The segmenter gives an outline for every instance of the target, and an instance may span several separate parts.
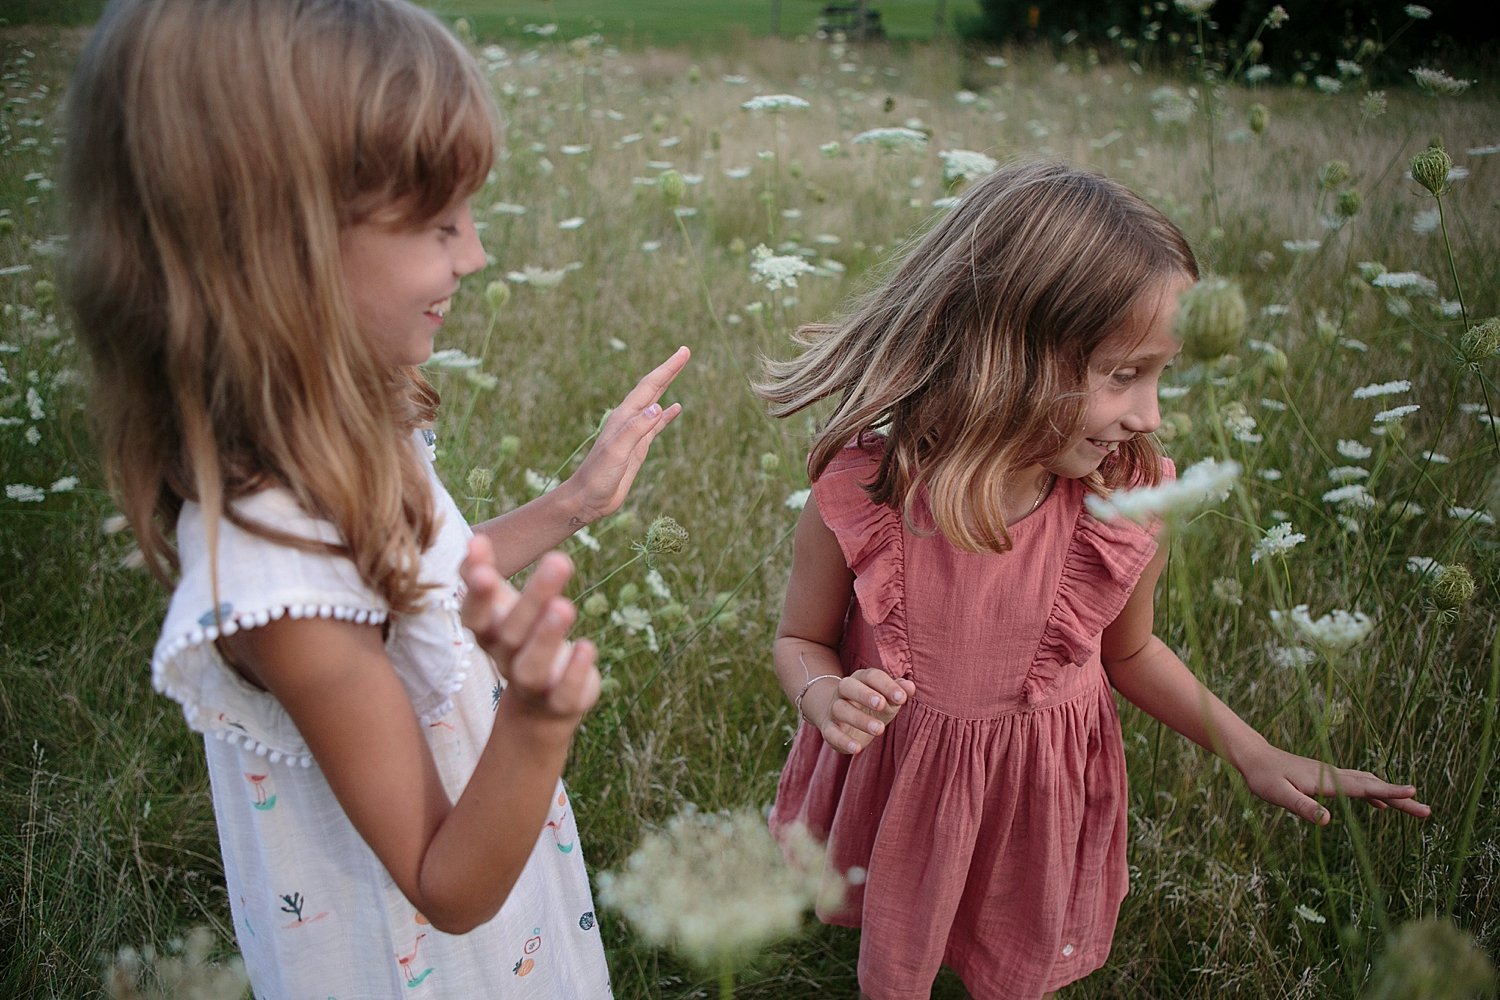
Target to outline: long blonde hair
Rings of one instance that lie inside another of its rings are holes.
[[[914,504],[924,489],[934,525],[953,544],[972,551],[1002,552],[1010,548],[1002,504],[1013,473],[1056,457],[1081,429],[1088,390],[1088,359],[1101,342],[1125,323],[1136,303],[1158,282],[1177,273],[1197,277],[1197,263],[1182,232],[1155,208],[1115,181],[1056,162],[1007,165],[974,185],[909,251],[890,277],[864,297],[840,323],[804,325],[796,334],[804,352],[791,360],[767,362],[765,378],[754,388],[782,418],[828,398],[838,401],[812,444],[807,470],[814,480],[850,440],[880,429],[889,435],[875,480],[865,488],[874,502],[900,509],[911,524]],[[1136,437],[1085,482],[1104,493],[1125,482],[1159,482],[1159,451],[1150,437]]]
[[[107,475],[154,574],[167,583],[177,564],[169,536],[184,501],[202,504],[213,553],[217,521],[237,498],[273,484],[290,490],[307,511],[332,522],[363,579],[400,612],[421,602],[420,554],[435,538],[435,511],[412,431],[433,419],[438,396],[416,368],[393,369],[377,360],[355,322],[340,266],[340,232],[370,219],[418,225],[482,184],[494,159],[495,115],[487,81],[467,53],[432,16],[400,0],[114,0],[91,36],[69,91],[64,175],[71,211],[71,267],[66,286],[91,363],[94,421]],[[245,524],[246,529],[297,544],[270,526]]]

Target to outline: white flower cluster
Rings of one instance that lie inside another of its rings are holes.
[[[999,164],[994,158],[979,152],[961,149],[940,151],[938,155],[943,164],[943,174],[945,182],[950,183],[958,180],[973,181],[994,171]]]
[[[703,813],[690,803],[662,829],[645,837],[621,870],[598,875],[600,903],[620,911],[647,942],[668,948],[706,970],[733,969],[770,943],[798,931],[805,911],[818,901],[820,880],[842,889],[841,879],[823,879],[823,851],[804,830],[792,833],[788,847],[790,865],[757,810]]]
[[[1090,494],[1085,500],[1089,511],[1100,520],[1111,520],[1122,516],[1143,525],[1153,518],[1185,517],[1210,504],[1220,502],[1227,497],[1242,471],[1238,462],[1205,459],[1188,468],[1178,479],[1156,485],[1116,491],[1107,499]]]
[[[1456,78],[1441,70],[1424,67],[1411,68],[1410,73],[1421,89],[1437,95],[1448,96],[1456,96],[1466,91],[1474,81]]]
[[[757,95],[741,104],[742,109],[749,111],[761,111],[776,112],[788,109],[805,109],[811,106],[807,100],[790,94]]]
[[[1284,636],[1303,640],[1328,650],[1337,651],[1347,650],[1365,639],[1373,628],[1373,621],[1362,612],[1335,609],[1316,619],[1312,619],[1305,604],[1294,606],[1289,612],[1272,609],[1270,613],[1273,626]]]
[[[928,138],[926,134],[918,130],[904,127],[884,127],[867,130],[853,137],[852,144],[874,145],[887,150],[922,150],[927,146]]]
[[[1355,389],[1352,394],[1352,398],[1357,399],[1371,398],[1405,392],[1411,390],[1411,381],[1402,379],[1366,385]]]
[[[1307,536],[1303,533],[1293,531],[1292,525],[1288,522],[1284,522],[1267,530],[1252,552],[1251,559],[1253,564],[1268,556],[1283,555],[1306,540]]]
[[[763,283],[769,291],[774,291],[784,287],[793,288],[797,287],[797,277],[812,272],[816,269],[800,256],[792,255],[777,255],[762,243],[752,251],[753,259],[751,263],[752,281],[756,283]]]
[[[1429,296],[1436,295],[1437,285],[1433,279],[1418,272],[1409,271],[1393,272],[1388,271],[1377,276],[1371,280],[1372,286],[1382,288],[1409,292]]]
[[[1367,510],[1375,508],[1376,502],[1374,497],[1362,483],[1353,483],[1325,491],[1321,498],[1323,502],[1335,504],[1344,510]]]

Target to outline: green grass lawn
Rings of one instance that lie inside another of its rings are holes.
[[[734,2],[681,3],[676,0],[635,0],[627,4],[603,0],[519,0],[502,4],[491,0],[442,0],[427,5],[445,17],[469,17],[480,39],[523,35],[528,25],[556,24],[562,38],[598,32],[611,42],[633,44],[715,46],[745,34],[756,36],[777,33],[789,37],[816,31],[823,0],[741,0]],[[926,0],[900,0],[869,4],[879,12],[888,36],[894,39],[924,39],[932,36],[938,11],[942,6],[947,30],[952,32],[959,19],[979,12],[977,0],[949,0],[945,4]]]
[[[824,0],[715,0],[688,4],[675,0],[513,0],[440,0],[423,4],[446,18],[468,17],[481,40],[524,37],[526,26],[556,24],[558,37],[571,38],[598,32],[615,45],[686,45],[717,49],[743,36],[809,34],[817,29]],[[978,15],[978,0],[886,0],[869,4],[880,16],[888,36],[896,40],[931,38],[940,13],[948,32],[953,32],[962,19]],[[32,23],[84,24],[96,19],[104,0],[7,0],[0,4],[0,20],[13,25]]]

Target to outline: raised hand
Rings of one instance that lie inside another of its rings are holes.
[[[681,413],[681,405],[676,403],[664,408],[659,403],[660,398],[691,357],[688,348],[681,347],[663,363],[642,378],[609,415],[590,451],[565,485],[576,493],[580,523],[589,523],[614,512],[622,505],[655,437]]]
[[[601,679],[595,665],[597,650],[587,639],[571,643],[565,636],[576,618],[576,608],[561,594],[572,573],[572,564],[563,553],[553,552],[543,556],[524,588],[518,593],[499,573],[490,541],[482,536],[473,537],[460,572],[467,588],[461,611],[462,621],[473,633],[478,644],[490,655],[507,684],[507,697],[515,697],[522,709],[537,715],[576,721],[598,701]]]
[[[804,712],[819,730],[827,744],[842,753],[853,755],[860,752],[881,734],[915,692],[915,685],[908,679],[896,679],[884,671],[871,668],[863,668],[838,680],[835,696],[830,699],[828,708],[819,710],[813,703],[816,684],[804,698]]]
[[[1264,800],[1284,808],[1306,821],[1325,826],[1332,819],[1329,810],[1311,796],[1343,796],[1366,799],[1377,808],[1392,808],[1424,819],[1432,813],[1430,807],[1416,800],[1416,786],[1391,784],[1369,772],[1340,768],[1267,745],[1240,767],[1250,789]]]

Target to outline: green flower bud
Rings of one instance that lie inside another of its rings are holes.
[[[1242,360],[1240,356],[1235,354],[1225,354],[1214,360],[1213,367],[1216,375],[1223,377],[1233,377],[1241,371],[1242,365]]]
[[[1500,350],[1500,317],[1492,317],[1484,322],[1469,329],[1463,336],[1461,342],[1461,356],[1466,364],[1475,365],[1492,357]]]
[[[1256,103],[1250,107],[1248,114],[1248,124],[1252,132],[1259,135],[1265,132],[1269,124],[1270,116],[1268,108],[1264,104]]]
[[[1425,1000],[1458,1000],[1469,997],[1491,995],[1496,987],[1496,972],[1484,950],[1466,933],[1446,918],[1429,918],[1404,924],[1388,937],[1385,951],[1376,964],[1363,1000],[1404,1000],[1421,996]]]
[[[1248,310],[1239,286],[1223,277],[1207,277],[1199,281],[1181,295],[1174,330],[1177,338],[1183,342],[1185,354],[1190,358],[1206,361],[1237,351],[1244,340],[1248,318]]]
[[[732,238],[727,248],[732,255],[741,256],[747,252],[747,245],[742,237],[737,236]]]
[[[55,302],[56,296],[56,287],[52,281],[45,279],[40,279],[33,283],[33,292],[35,304],[38,309],[44,311],[50,309]]]
[[[648,529],[644,545],[647,554],[677,553],[683,550],[689,537],[688,532],[672,517],[664,515],[655,519]]]
[[[1285,352],[1279,348],[1272,346],[1265,350],[1263,364],[1268,372],[1276,376],[1284,376],[1289,369],[1289,359]]]
[[[619,588],[616,597],[616,601],[619,606],[624,606],[633,604],[639,599],[639,587],[633,583],[626,583]]]
[[[658,185],[664,200],[669,207],[675,207],[681,202],[686,190],[686,182],[680,173],[674,169],[668,169],[658,176]]]
[[[486,285],[485,292],[486,301],[492,312],[499,312],[511,298],[511,286],[505,282],[497,279],[490,282]]]
[[[1307,76],[1305,72],[1299,71],[1295,71],[1291,78],[1291,83],[1296,87],[1305,87],[1307,84]]]
[[[1452,159],[1441,147],[1433,146],[1413,157],[1410,168],[1413,179],[1436,197],[1441,197],[1449,191],[1448,175],[1452,167]]]
[[[468,473],[466,484],[470,495],[481,496],[487,495],[493,483],[494,473],[492,469],[481,467],[475,467]]]
[[[454,23],[455,34],[466,44],[472,44],[475,39],[473,26],[469,19],[465,17],[458,17]]]
[[[1340,192],[1335,205],[1335,213],[1342,218],[1352,218],[1358,214],[1362,206],[1362,198],[1358,191],[1351,188]]]
[[[602,591],[594,591],[583,600],[581,608],[585,615],[597,618],[607,615],[611,608],[610,600]]]
[[[600,698],[612,697],[618,693],[622,686],[620,679],[612,674],[608,674],[601,678],[600,691]]]
[[[0,235],[7,235],[14,231],[15,227],[15,222],[13,218],[9,216],[0,216]]]
[[[1464,565],[1446,565],[1431,578],[1429,589],[1434,602],[1438,608],[1446,610],[1456,609],[1466,604],[1473,598],[1476,591],[1476,584],[1470,571]]]
[[[1258,39],[1254,39],[1247,44],[1245,49],[1246,61],[1253,64],[1259,61],[1264,51],[1264,44]]]
[[[1354,61],[1364,64],[1379,53],[1379,45],[1372,39],[1366,38],[1362,40],[1355,54]]]
[[[1315,334],[1320,344],[1329,345],[1336,343],[1341,338],[1341,331],[1337,323],[1320,310],[1317,314],[1315,320]]]
[[[1321,189],[1330,190],[1340,186],[1350,179],[1351,173],[1349,165],[1345,160],[1331,160],[1322,165],[1318,173],[1318,184]]]
[[[497,450],[498,456],[502,459],[508,459],[514,456],[519,452],[520,444],[520,439],[515,435],[506,434],[502,436],[498,443]]]
[[[719,592],[715,597],[710,615],[719,627],[730,628],[736,627],[739,621],[737,609],[732,604],[734,595],[730,592]]]
[[[770,474],[775,472],[780,468],[781,462],[779,455],[772,452],[766,452],[761,454],[759,461],[759,466],[761,471],[766,474]]]
[[[686,616],[686,608],[680,603],[674,601],[660,607],[656,613],[656,618],[665,624],[672,623],[683,620]]]

